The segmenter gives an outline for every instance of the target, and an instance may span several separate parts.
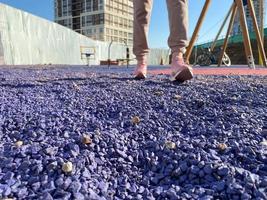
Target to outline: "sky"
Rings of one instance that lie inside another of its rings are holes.
[[[154,0],[154,2],[151,21],[149,35],[149,44],[151,48],[167,48],[167,39],[169,34],[168,17],[166,2],[165,0]],[[197,43],[205,42],[214,38],[233,1],[231,0],[213,0],[210,7],[203,25],[199,35]],[[46,19],[53,21],[54,19],[54,15],[53,0],[0,0],[1,3],[7,4],[11,6],[28,12]],[[205,2],[205,0],[189,0],[189,38],[192,34],[198,18]]]

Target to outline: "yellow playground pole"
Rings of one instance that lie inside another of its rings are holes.
[[[259,0],[259,5],[260,13],[259,11],[260,19],[260,28],[259,26],[261,35],[263,45],[264,47],[264,0]],[[259,65],[263,66],[263,59],[259,50]]]

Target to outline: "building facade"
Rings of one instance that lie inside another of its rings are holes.
[[[263,16],[265,16],[265,0],[253,0],[254,7],[257,20],[259,26],[261,26],[262,22],[263,24],[265,23],[261,21],[261,12]],[[232,35],[238,35],[242,33],[239,20],[239,13],[237,13],[237,16],[235,20],[232,32]],[[247,22],[249,32],[254,30],[253,26],[252,19],[250,16],[250,12],[248,6],[245,6],[245,11]],[[263,2],[261,6],[261,1]],[[263,18],[264,21],[264,17]]]
[[[127,43],[127,45],[132,45],[133,41],[133,0],[55,0],[55,22],[72,29],[75,31],[93,39],[103,41],[113,41],[119,43]]]

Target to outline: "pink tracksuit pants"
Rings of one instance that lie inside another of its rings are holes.
[[[187,39],[188,31],[188,0],[166,0],[168,9],[169,23],[170,34],[168,40],[168,44],[173,53],[178,52],[184,52],[186,47],[188,44],[188,37]],[[134,10],[134,36],[133,52],[137,58],[147,55],[149,52],[148,42],[147,39],[150,19],[153,0],[133,0]]]

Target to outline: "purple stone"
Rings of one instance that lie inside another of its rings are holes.
[[[212,166],[209,164],[207,164],[203,169],[205,173],[209,175],[210,174],[213,172]]]
[[[28,193],[27,188],[21,188],[19,189],[17,194],[18,198],[22,199],[27,197]]]
[[[70,199],[71,197],[71,193],[67,192],[63,190],[56,190],[56,191],[53,196],[55,200],[56,199]]]
[[[9,196],[11,193],[11,188],[7,185],[0,184],[0,195],[3,196],[1,195],[5,196]]]
[[[89,194],[89,198],[93,200],[97,200],[101,198],[100,197],[96,192],[91,189],[88,190]]]
[[[84,170],[82,174],[82,176],[89,179],[90,177],[91,179],[91,174],[89,170],[86,168],[84,168]]]
[[[42,199],[47,200],[53,200],[53,198],[50,193],[46,192],[44,192],[46,193],[42,195]]]
[[[63,189],[66,190],[67,190],[70,185],[72,182],[71,178],[69,177],[67,178],[66,178],[63,185]]]
[[[45,192],[50,192],[56,189],[54,182],[55,181],[49,181],[43,188]]]
[[[158,196],[163,193],[163,187],[162,187],[159,186],[155,188],[153,194],[155,195],[153,196]]]
[[[197,166],[193,166],[195,165],[191,166],[191,173],[195,174],[195,175],[199,174],[200,168]]]
[[[139,186],[138,191],[138,193],[142,194],[145,190],[146,189],[142,186]]]
[[[79,193],[75,193],[74,195],[75,199],[80,200],[84,200],[85,198],[83,194]]]
[[[82,186],[80,182],[76,181],[75,181],[71,183],[69,188],[67,189],[69,190],[74,194],[78,193],[80,191],[81,187]]]
[[[218,168],[217,171],[218,175],[223,176],[227,176],[229,174],[229,170],[227,166],[222,166]]]
[[[100,182],[99,182],[98,186],[102,193],[106,193],[109,187],[108,183],[107,183],[103,181],[102,181]]]
[[[184,162],[180,165],[180,169],[184,172],[186,172],[188,168],[188,166],[186,162]]]
[[[31,185],[31,186],[34,191],[37,192],[41,186],[41,183],[40,182],[36,182]]]
[[[10,172],[8,172],[4,175],[2,179],[6,181],[7,181],[13,178],[15,174],[14,173],[9,171]]]
[[[57,161],[53,161],[55,162],[51,162],[47,167],[48,170],[53,170],[57,169],[58,165]]]
[[[226,185],[224,181],[220,181],[212,184],[212,188],[219,192],[223,191],[224,190]]]
[[[55,183],[57,187],[58,186],[59,187],[63,185],[64,183],[64,179],[62,177],[58,177],[60,178],[56,179]]]

